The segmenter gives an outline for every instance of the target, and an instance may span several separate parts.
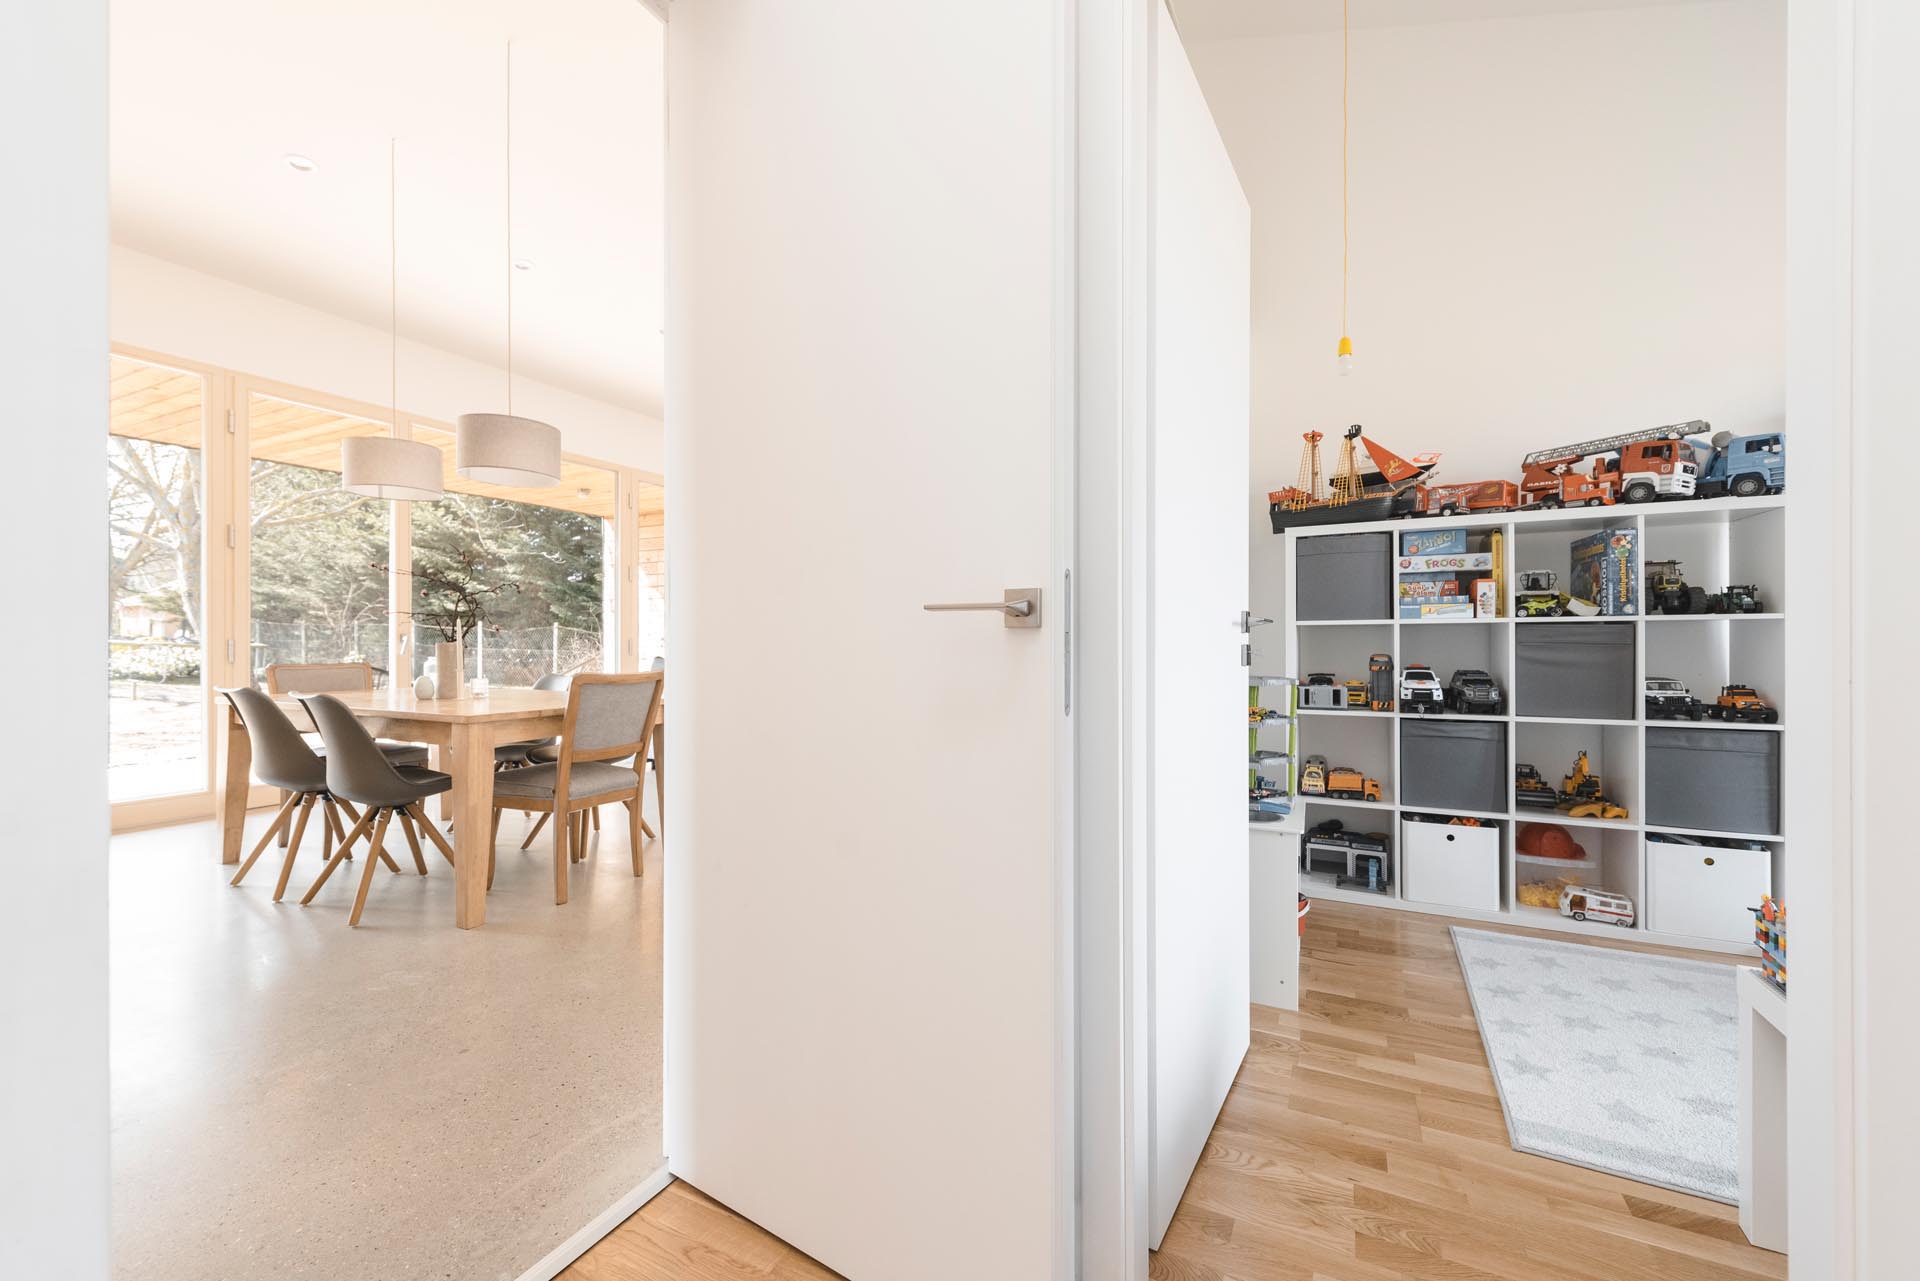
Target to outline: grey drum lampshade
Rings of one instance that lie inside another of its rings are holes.
[[[561,476],[561,438],[559,429],[540,421],[509,414],[476,413],[459,416],[456,425],[456,468],[460,475],[472,480],[510,486],[535,487],[558,484]]]
[[[433,445],[409,439],[370,437],[346,437],[342,442],[342,487],[349,492],[380,499],[430,501],[444,497],[442,455]]]

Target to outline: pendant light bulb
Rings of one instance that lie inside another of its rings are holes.
[[[1352,373],[1354,365],[1354,350],[1351,338],[1343,335],[1339,341],[1337,353],[1337,363],[1340,376],[1347,376]]]

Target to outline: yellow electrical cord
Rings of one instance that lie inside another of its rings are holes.
[[[1341,336],[1338,351],[1340,357],[1352,357],[1352,342],[1348,335],[1350,234],[1349,223],[1349,134],[1350,34],[1349,0],[1342,0],[1343,38],[1342,55],[1342,273]]]

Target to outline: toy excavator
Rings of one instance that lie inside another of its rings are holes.
[[[1625,819],[1628,815],[1626,808],[1604,797],[1601,779],[1591,771],[1588,752],[1583,748],[1579,753],[1573,771],[1563,779],[1559,807],[1570,817],[1613,819]]]

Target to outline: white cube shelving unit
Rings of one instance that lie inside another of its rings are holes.
[[[1352,827],[1390,832],[1395,864],[1402,862],[1407,811],[1456,815],[1490,822],[1499,836],[1498,906],[1481,910],[1411,899],[1403,873],[1386,895],[1337,885],[1323,872],[1302,873],[1301,887],[1310,897],[1618,937],[1616,926],[1565,919],[1555,910],[1518,903],[1515,827],[1531,820],[1569,827],[1592,859],[1596,884],[1629,894],[1636,904],[1635,936],[1673,945],[1725,951],[1749,951],[1750,941],[1655,929],[1658,920],[1689,921],[1713,916],[1699,902],[1650,902],[1658,893],[1701,893],[1701,877],[1675,876],[1650,861],[1700,848],[1648,841],[1650,832],[1761,841],[1772,894],[1786,893],[1786,847],[1780,832],[1723,831],[1664,826],[1646,822],[1647,730],[1694,723],[1647,719],[1641,685],[1648,675],[1678,677],[1700,701],[1712,703],[1725,683],[1749,684],[1781,714],[1774,725],[1702,721],[1707,728],[1784,736],[1792,715],[1785,657],[1785,497],[1769,496],[1305,526],[1286,529],[1285,669],[1298,675],[1332,671],[1338,680],[1365,679],[1369,653],[1392,653],[1396,674],[1410,662],[1429,664],[1444,683],[1458,667],[1484,668],[1506,695],[1500,716],[1427,715],[1428,720],[1498,722],[1505,727],[1507,768],[1531,762],[1552,785],[1585,747],[1608,795],[1629,809],[1624,820],[1575,819],[1554,811],[1518,807],[1509,785],[1506,805],[1488,808],[1404,804],[1408,782],[1400,777],[1402,725],[1410,713],[1301,709],[1296,752],[1359,768],[1382,783],[1380,803],[1299,798],[1305,827],[1336,816]],[[1363,533],[1398,534],[1445,527],[1503,536],[1502,597],[1507,616],[1493,619],[1404,620],[1394,617],[1316,621],[1297,618],[1299,544],[1308,538]],[[1517,638],[1525,627],[1622,623],[1633,632],[1632,712],[1613,719],[1533,716],[1516,703]],[[1549,569],[1569,583],[1570,543],[1582,534],[1623,527],[1638,530],[1641,609],[1631,617],[1520,619],[1512,617],[1517,571]],[[1648,615],[1644,579],[1648,560],[1681,559],[1687,581],[1715,593],[1731,583],[1754,583],[1766,612],[1741,615]],[[1780,778],[1780,808],[1790,803],[1791,788]]]

